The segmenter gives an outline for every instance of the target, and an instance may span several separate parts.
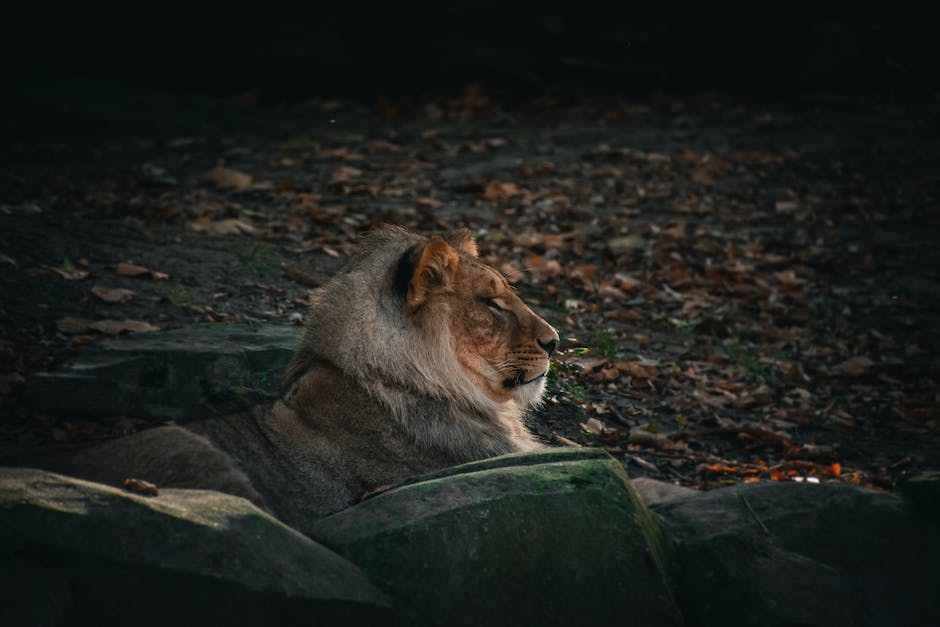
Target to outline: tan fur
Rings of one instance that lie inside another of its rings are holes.
[[[180,427],[163,427],[66,456],[42,465],[110,483],[132,475],[169,487],[209,487],[248,498],[297,527],[342,508],[365,493],[437,468],[510,452],[534,449],[541,446],[523,426],[523,413],[541,398],[550,355],[558,340],[555,330],[526,306],[497,271],[476,259],[477,247],[466,229],[441,237],[424,238],[391,226],[370,233],[351,262],[319,292],[311,306],[304,338],[288,370],[283,395],[272,407]]]

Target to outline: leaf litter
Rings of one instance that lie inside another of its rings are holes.
[[[280,130],[295,126],[295,137],[208,136],[197,141],[151,142],[140,167],[116,177],[106,169],[53,195],[17,198],[15,207],[42,207],[42,213],[4,208],[2,219],[25,221],[77,211],[92,226],[85,241],[72,243],[67,232],[53,232],[55,252],[93,259],[88,267],[43,266],[29,261],[33,251],[4,238],[4,276],[23,285],[49,275],[69,279],[45,290],[63,290],[87,277],[113,276],[117,285],[94,287],[36,314],[2,303],[3,339],[15,347],[0,369],[26,376],[100,336],[208,321],[269,320],[290,323],[299,319],[309,295],[350,255],[362,233],[378,222],[393,222],[423,232],[467,226],[476,232],[482,259],[503,270],[521,293],[565,338],[548,378],[547,399],[532,424],[544,439],[565,445],[601,446],[623,461],[630,472],[703,488],[743,481],[815,479],[887,487],[912,469],[939,467],[937,333],[932,313],[940,303],[940,288],[929,270],[940,263],[932,238],[938,227],[919,212],[939,191],[929,175],[937,160],[911,164],[909,155],[892,151],[878,157],[849,145],[822,145],[807,129],[822,114],[793,110],[778,118],[755,105],[713,95],[700,100],[665,97],[655,106],[636,107],[624,102],[553,103],[511,117],[476,84],[455,97],[432,100],[420,107],[399,103],[387,119],[354,102],[330,101],[330,119],[355,111],[358,127],[331,126],[313,140],[307,121],[280,120]],[[146,259],[162,271],[131,262],[108,266],[94,253],[129,215],[146,229],[188,242],[171,255],[156,244],[140,257],[141,238],[131,234],[110,252],[112,259]],[[725,144],[675,140],[654,145],[633,129],[654,128],[669,136],[679,120],[699,132],[728,133]],[[915,134],[904,115],[869,103],[871,120],[894,115],[891,131]],[[753,120],[781,119],[772,136],[793,135],[789,145],[778,146]],[[75,438],[90,430],[52,423],[60,437]],[[53,189],[62,185],[37,172],[23,172]],[[27,324],[28,314],[45,317],[45,332]],[[824,127],[847,128],[853,122],[834,117]],[[94,306],[129,310],[111,316]]]

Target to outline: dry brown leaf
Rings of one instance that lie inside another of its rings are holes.
[[[608,247],[613,254],[618,255],[643,250],[646,246],[646,240],[641,234],[632,234],[613,238],[607,241]]]
[[[199,232],[204,232],[211,235],[225,236],[245,234],[250,235],[257,233],[257,229],[249,223],[240,219],[234,218],[219,220],[212,220],[208,217],[201,217],[189,223],[189,227],[193,230]]]
[[[607,363],[607,359],[600,357],[585,357],[583,358],[578,358],[575,362],[583,368],[584,372],[591,372]]]
[[[348,166],[340,166],[331,171],[329,178],[329,183],[333,184],[346,183],[356,179],[362,176],[363,172],[362,170]]]
[[[116,273],[120,276],[129,276],[127,277],[137,276],[150,273],[149,269],[143,266],[123,262],[116,265]]]
[[[400,148],[397,144],[384,140],[379,139],[370,141],[365,145],[366,151],[370,153],[392,153],[399,152]]]
[[[89,271],[72,268],[66,268],[48,267],[63,278],[67,280],[80,280],[85,278],[89,275]]]
[[[667,451],[676,447],[675,443],[665,436],[660,434],[656,434],[638,429],[631,429],[627,440],[631,443],[643,446],[650,446]]]
[[[602,435],[606,428],[603,422],[595,418],[590,418],[584,423],[580,423],[580,426],[586,431],[595,435]]]
[[[855,356],[844,361],[832,368],[832,372],[848,376],[859,376],[869,371],[876,363],[869,358],[864,356]]]
[[[428,197],[423,197],[416,200],[415,203],[418,208],[429,209],[436,209],[444,205],[441,201]]]
[[[203,178],[208,181],[223,189],[244,190],[252,187],[252,177],[244,172],[220,166],[217,166],[204,174]]]
[[[154,484],[140,479],[132,478],[126,478],[123,483],[124,488],[131,492],[147,496],[158,496],[159,492],[157,486]]]
[[[116,273],[120,276],[126,276],[130,277],[139,276],[146,274],[150,275],[153,280],[165,280],[169,278],[169,274],[151,270],[143,266],[123,262],[116,265]]]
[[[621,273],[615,273],[612,279],[613,283],[618,285],[620,290],[629,291],[634,289],[641,285],[641,281],[631,276]]]
[[[61,332],[72,335],[83,333],[89,330],[93,320],[81,318],[69,317],[64,317],[56,322],[56,328]]]
[[[116,335],[127,332],[149,332],[158,331],[160,328],[144,321],[136,320],[115,320],[109,319],[92,322],[87,328],[111,335]]]
[[[616,301],[620,300],[623,296],[623,292],[606,281],[602,281],[597,288],[597,296],[602,299],[610,299]]]
[[[623,373],[635,377],[651,379],[657,377],[659,373],[659,369],[655,366],[643,364],[639,362],[634,362],[618,361],[615,365],[618,370]]]
[[[492,180],[486,183],[482,194],[482,198],[489,201],[498,201],[525,194],[528,191],[514,183],[496,180]]]
[[[122,288],[109,288],[96,286],[91,289],[93,294],[103,301],[110,303],[127,303],[135,297],[135,292],[131,290]]]

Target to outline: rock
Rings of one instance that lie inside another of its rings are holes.
[[[700,491],[666,482],[661,481],[646,477],[641,477],[631,480],[632,484],[647,505],[650,506],[679,499],[687,498],[701,493]]]
[[[933,470],[920,472],[904,479],[899,486],[901,494],[912,502],[925,515],[937,525],[940,526],[940,471]]]
[[[940,611],[940,539],[934,526],[909,509],[901,497],[838,483],[814,484],[782,483],[742,484],[662,503],[653,507],[676,542],[675,587],[687,624],[701,626],[834,626],[935,625]]]
[[[208,491],[162,489],[159,497],[143,497],[97,484],[30,469],[0,468],[0,623],[4,625],[237,625],[382,624],[393,620],[388,601],[353,564],[280,523],[242,499]]]
[[[26,401],[32,410],[76,418],[131,417],[135,418],[182,421],[238,411],[250,405],[259,392],[274,391],[280,383],[282,373],[300,340],[302,329],[288,325],[205,324],[165,332],[133,334],[93,344],[54,371],[33,375],[27,380]]]
[[[665,626],[682,624],[664,573],[670,550],[668,541],[631,486],[620,464],[604,452],[594,449],[558,449],[535,453],[509,455],[451,468],[421,478],[416,482],[384,493],[314,524],[311,536],[358,564],[371,578],[439,625],[507,625],[646,625]]]

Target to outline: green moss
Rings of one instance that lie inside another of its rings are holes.
[[[520,623],[554,625],[580,624],[586,615],[599,624],[615,622],[628,613],[640,624],[676,625],[678,618],[666,576],[666,566],[671,560],[671,545],[661,526],[635,494],[620,464],[606,453],[583,448],[574,454],[548,452],[500,457],[457,468],[385,494],[322,521],[315,527],[313,536],[352,560],[372,577],[439,621],[455,624],[515,625]]]

